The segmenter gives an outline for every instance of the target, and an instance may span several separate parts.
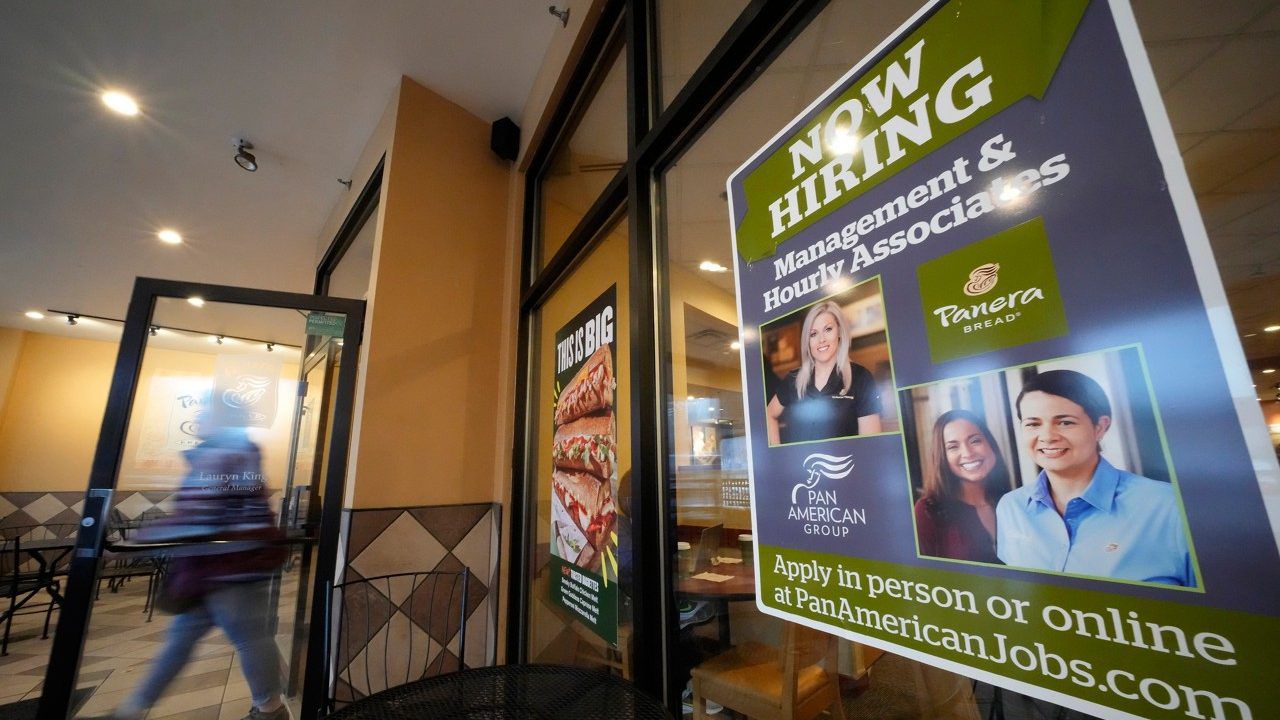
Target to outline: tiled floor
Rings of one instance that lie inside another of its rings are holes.
[[[91,717],[109,713],[143,677],[149,661],[160,649],[170,617],[157,612],[149,624],[142,610],[145,603],[146,581],[135,578],[114,595],[105,589],[94,609],[77,687],[94,689],[76,717]],[[147,719],[190,720],[238,720],[250,711],[249,691],[239,667],[239,660],[223,633],[215,628],[198,646],[192,660],[148,714]],[[8,657],[0,657],[0,718],[5,716],[3,704],[39,697],[52,639],[40,639],[43,613],[15,616]],[[296,598],[296,574],[286,574],[279,605],[280,621],[276,636],[277,645],[286,658],[292,641],[292,622]],[[289,702],[295,716],[299,716],[295,698]]]

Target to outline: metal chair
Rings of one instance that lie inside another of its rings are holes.
[[[3,637],[0,641],[0,656],[6,655],[12,629],[12,621],[16,615],[33,613],[43,609],[46,617],[41,638],[47,640],[52,610],[61,603],[60,582],[57,578],[66,574],[71,552],[71,542],[74,538],[78,526],[71,523],[45,525],[15,526],[0,528],[0,593],[0,597],[8,598],[8,606],[0,615],[4,623]],[[50,596],[47,602],[32,606],[31,602],[43,590]]]
[[[125,583],[134,578],[145,577],[148,584],[146,598],[142,611],[147,614],[147,622],[151,621],[154,611],[154,602],[166,560],[165,554],[157,552],[141,552],[119,553],[108,550],[102,558],[102,567],[99,572],[95,600],[99,598],[103,581],[107,582],[108,590],[112,593],[118,593]],[[110,524],[107,539],[112,542],[127,541],[131,531],[140,528],[143,524],[142,520],[131,521],[126,519],[118,508],[112,508],[110,515]]]
[[[329,595],[328,617],[327,654],[334,667],[333,684],[327,696],[327,708],[331,711],[340,703],[348,703],[377,692],[431,676],[461,669],[465,652],[466,616],[468,609],[469,570],[454,572],[410,572],[367,578],[336,584]],[[451,664],[445,652],[452,652],[458,665]],[[456,651],[451,647],[456,636]]]

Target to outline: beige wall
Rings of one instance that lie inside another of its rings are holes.
[[[103,416],[117,348],[117,344],[36,333],[24,332],[7,400],[0,416],[0,491],[71,491],[86,489],[93,454]]]
[[[16,369],[21,348],[26,332],[16,329],[0,327],[0,419],[3,418],[5,405],[12,383],[14,373]]]
[[[511,256],[506,245],[509,166],[489,151],[489,124],[407,78],[401,84],[387,156],[367,316],[347,501],[352,508],[496,501],[501,495],[507,464],[501,452],[510,433],[511,400],[504,390],[512,373],[506,287]]]
[[[38,333],[20,332],[20,351],[13,366],[8,402],[0,409],[0,491],[80,491],[86,489],[119,344]],[[146,431],[148,399],[152,379],[159,371],[209,379],[213,374],[216,355],[154,348],[148,349],[140,372],[139,389],[123,455],[118,483],[119,490],[172,488],[185,468],[177,456],[163,467],[149,467],[138,462],[139,436]],[[269,487],[283,486],[289,438],[293,378],[297,376],[297,363],[285,363],[281,372],[280,402],[275,425],[268,431],[255,432],[263,451],[264,471]],[[0,352],[13,339],[0,335]],[[0,356],[0,382],[4,381],[5,366]]]

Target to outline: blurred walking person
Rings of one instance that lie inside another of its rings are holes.
[[[149,668],[144,680],[109,717],[124,720],[142,719],[188,662],[198,641],[216,625],[226,634],[240,658],[241,668],[251,693],[252,705],[244,720],[287,720],[291,716],[283,701],[281,660],[273,635],[269,588],[270,579],[283,563],[287,552],[270,506],[258,447],[248,436],[243,418],[233,409],[218,401],[211,410],[202,414],[198,434],[202,442],[184,453],[189,469],[176,496],[174,513],[137,534],[141,542],[181,541],[192,544],[172,552],[158,607],[175,615],[167,631],[163,647]]]

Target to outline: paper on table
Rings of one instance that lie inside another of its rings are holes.
[[[718,563],[723,564],[739,564],[743,562],[741,558],[733,557],[719,557],[717,559]]]
[[[704,572],[697,575],[693,575],[691,579],[708,581],[713,582],[724,582],[732,579],[734,576],[727,575],[723,575],[711,572]]]

